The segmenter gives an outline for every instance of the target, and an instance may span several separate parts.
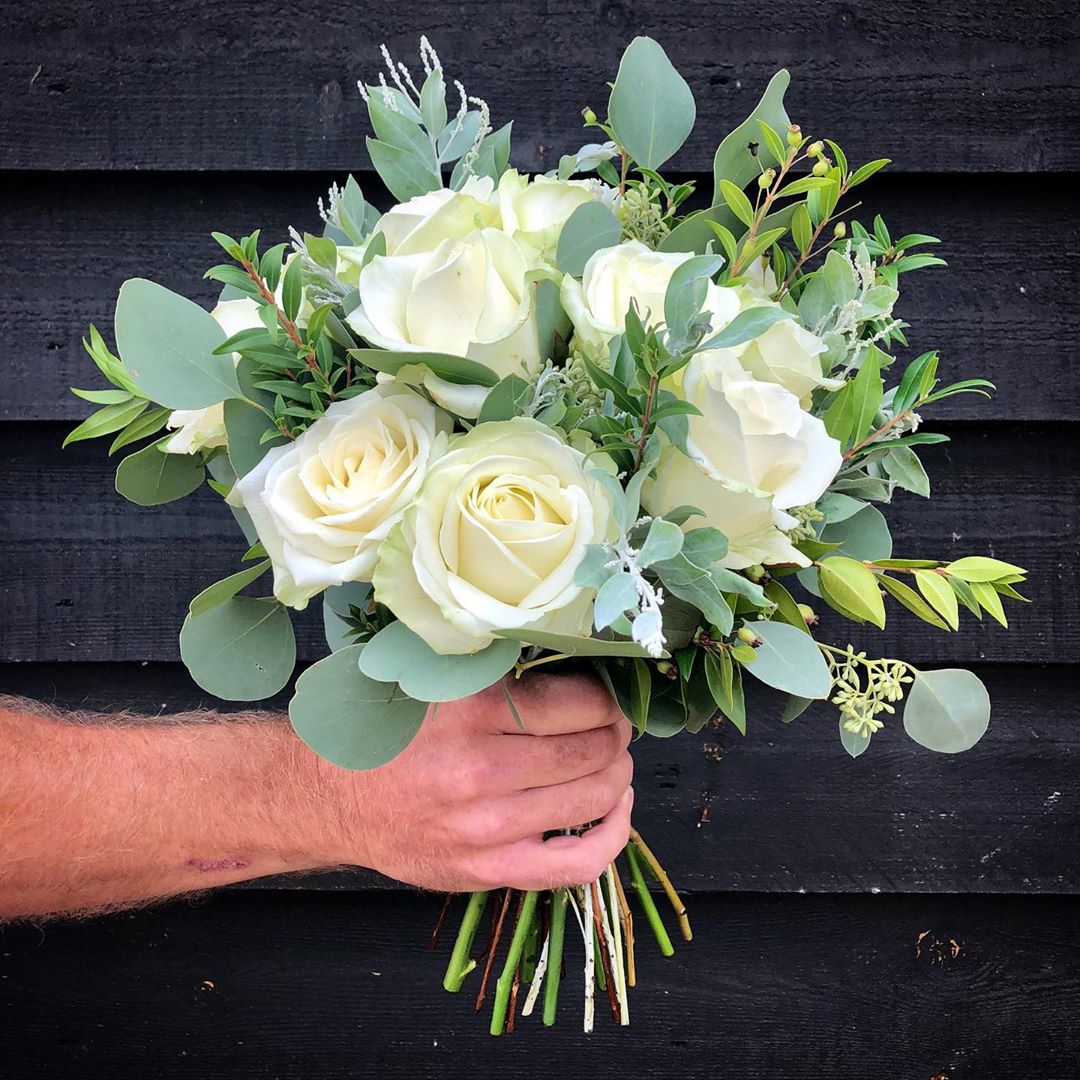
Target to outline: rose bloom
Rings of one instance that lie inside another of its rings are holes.
[[[417,493],[432,458],[442,452],[450,426],[449,418],[408,387],[388,384],[333,405],[292,443],[271,449],[256,467],[238,481],[235,489],[273,563],[275,596],[287,605],[303,609],[310,598],[331,585],[371,579],[378,548]]]
[[[840,443],[828,435],[821,420],[802,410],[796,396],[776,384],[752,379],[726,351],[707,351],[696,355],[682,372],[682,395],[702,412],[690,417],[686,455],[671,444],[664,448],[654,479],[645,483],[642,502],[650,514],[659,516],[683,504],[703,509],[705,521],[696,516],[688,520],[687,529],[709,524],[726,534],[730,548],[722,564],[735,570],[761,563],[809,565],[809,560],[795,548],[785,532],[797,526],[796,519],[784,511],[817,502],[843,464]]]
[[[358,287],[360,303],[346,318],[350,326],[373,346],[398,352],[435,352],[465,357],[485,365],[501,378],[514,373],[529,379],[541,366],[533,287],[526,279],[529,266],[521,250],[508,235],[495,228],[487,227],[441,241],[432,251],[374,257],[360,273]],[[486,387],[450,383],[425,370],[420,377],[425,388],[438,403],[463,417],[476,418],[488,391]]]
[[[562,227],[570,216],[579,206],[599,200],[607,188],[602,183],[592,180],[565,180],[539,175],[531,178],[509,168],[500,178],[497,193],[502,229],[522,247],[534,253],[534,261],[553,263]]]
[[[180,429],[163,444],[163,449],[168,453],[191,454],[203,448],[211,448],[225,445],[227,440],[224,422],[223,403],[219,402],[201,409],[173,411],[167,421],[167,428]],[[245,329],[255,328],[263,325],[259,317],[259,307],[253,299],[244,298],[220,302],[210,313],[217,321],[228,338]],[[234,362],[239,359],[239,354],[233,353]]]
[[[626,315],[633,301],[643,322],[654,328],[662,326],[664,319],[664,299],[669,282],[678,266],[693,257],[692,253],[667,253],[654,251],[638,241],[630,241],[597,251],[587,260],[581,282],[568,275],[563,278],[561,292],[563,307],[574,324],[576,341],[591,355],[606,357],[608,342],[624,331]],[[709,282],[703,310],[712,316],[711,330],[715,333],[722,329],[739,313],[740,303],[737,291]]]
[[[610,500],[601,484],[586,473],[585,456],[536,420],[518,418],[480,425],[450,442],[447,452],[431,464],[419,496],[381,548],[374,578],[375,597],[439,654],[473,653],[492,643],[495,630],[526,627],[573,634],[587,634],[591,628],[594,591],[574,585],[574,575],[588,545],[614,539]]]

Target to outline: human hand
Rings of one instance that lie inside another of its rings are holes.
[[[633,796],[629,725],[602,684],[592,676],[536,674],[506,683],[526,731],[519,729],[500,686],[431,710],[410,746],[389,764],[359,775],[335,769],[334,785],[342,788],[349,808],[344,818],[346,861],[364,864],[402,881],[443,891],[468,891],[506,886],[537,889],[590,881],[598,877],[627,842]],[[556,836],[544,842],[545,832],[573,828],[603,818],[582,836]]]

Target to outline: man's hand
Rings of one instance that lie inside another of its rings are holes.
[[[397,759],[371,773],[338,775],[355,793],[355,819],[361,862],[395,878],[421,886],[450,891],[485,889],[506,885],[527,890],[594,880],[627,842],[630,821],[632,760],[627,748],[632,729],[600,682],[586,676],[535,675],[506,683],[526,731],[518,727],[501,688],[496,686],[463,701],[443,704],[430,714],[412,744]],[[542,837],[547,832],[574,829],[601,818],[602,822],[581,836]]]
[[[432,711],[409,748],[389,765],[369,772],[348,772],[318,759],[279,717],[200,714],[144,721],[103,717],[55,716],[28,702],[0,700],[0,917],[37,916],[118,906],[272,874],[349,864],[369,866],[410,883],[447,890],[512,886],[528,889],[595,879],[627,840],[632,792],[628,726],[599,682],[584,676],[536,675],[507,683],[526,731],[520,732],[500,687]],[[602,819],[582,837],[542,835]]]

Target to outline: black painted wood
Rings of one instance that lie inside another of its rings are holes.
[[[834,136],[858,158],[894,156],[906,171],[1055,171],[1075,169],[1080,161],[1080,135],[1075,108],[1080,76],[1073,61],[1080,32],[1071,0],[1019,5],[1008,0],[823,4],[778,0],[765,6],[706,0],[600,0],[525,5],[516,0],[406,5],[386,0],[332,10],[313,0],[241,0],[226,7],[181,0],[166,7],[135,0],[89,5],[43,0],[11,7],[0,49],[0,96],[7,104],[0,167],[23,169],[355,169],[363,159],[366,118],[354,81],[377,75],[381,41],[411,60],[420,32],[430,34],[452,76],[465,78],[470,93],[487,98],[497,123],[514,120],[518,162],[530,168],[549,167],[583,142],[578,116],[585,104],[602,108],[623,47],[635,33],[650,33],[662,41],[696,93],[700,120],[679,161],[683,168],[706,169],[718,139],[747,114],[772,73],[786,64],[794,74],[791,109],[806,129]]]
[[[9,928],[0,934],[0,1059],[9,1080],[49,1077],[242,1077],[246,1080],[296,1080],[392,1077],[426,1080],[496,1076],[764,1077],[791,1080],[881,1076],[894,1080],[1011,1080],[1018,1076],[1071,1080],[1075,1076],[1080,960],[1080,906],[1075,898],[691,896],[695,941],[664,961],[641,939],[638,988],[631,993],[631,1031],[619,1030],[598,1010],[598,1030],[587,1039],[580,1032],[579,968],[569,959],[558,1027],[548,1031],[533,1016],[497,1042],[486,1034],[487,1017],[474,1015],[475,972],[459,997],[446,996],[440,985],[448,944],[433,956],[425,946],[440,905],[436,898],[251,893],[226,895],[77,924]]]
[[[113,467],[102,445],[85,443],[59,450],[65,427],[57,424],[0,424],[0,518],[6,539],[6,571],[0,583],[0,660],[177,660],[177,634],[190,599],[208,585],[236,570],[246,545],[226,506],[207,488],[192,499],[150,509],[131,507],[113,491]],[[905,655],[920,662],[973,661],[1073,662],[1080,642],[1080,572],[1076,552],[1080,507],[1080,444],[1066,440],[1056,425],[946,425],[955,441],[928,448],[925,457],[936,489],[930,502],[901,493],[890,510],[897,556],[949,558],[988,553],[1027,565],[1032,574],[1027,590],[1035,603],[1009,607],[1014,629],[1009,634],[993,623],[967,625],[961,635],[942,635],[898,609],[883,635],[832,618],[825,628],[885,655]],[[296,619],[300,655],[311,660],[325,654],[318,602]]]
[[[1080,828],[1080,806],[1074,781],[1080,757],[1080,738],[1072,702],[1074,668],[979,666],[995,704],[990,730],[977,747],[960,757],[933,754],[914,745],[895,722],[853,763],[839,747],[835,710],[823,704],[787,728],[780,723],[780,698],[747,680],[751,723],[745,739],[728,726],[666,740],[647,737],[635,743],[635,814],[640,828],[680,884],[696,891],[819,892],[883,892],[1072,893],[1080,890],[1074,838]],[[68,708],[133,710],[142,715],[173,715],[198,707],[227,709],[194,686],[181,665],[112,664],[0,665],[0,692],[17,693]],[[306,889],[384,889],[396,886],[376,875],[352,872],[265,880],[258,887]],[[268,705],[283,713],[287,693]]]
[[[443,961],[423,949],[439,905],[369,873],[269,879],[208,898],[77,923],[0,929],[0,1075],[7,1077],[442,1077],[533,1074],[909,1080],[1071,1079],[1080,1056],[1075,687],[1080,591],[1076,566],[1080,464],[1074,444],[1080,323],[1069,274],[1080,252],[1074,189],[1080,166],[1080,23],[1072,1],[969,0],[745,4],[650,0],[524,4],[514,0],[412,6],[380,0],[338,9],[305,1],[38,3],[6,9],[0,57],[0,219],[10,255],[0,261],[0,661],[0,688],[73,707],[126,708],[148,714],[214,706],[176,663],[175,633],[190,595],[234,568],[242,544],[217,500],[141,512],[116,497],[101,444],[58,451],[63,432],[84,410],[65,386],[97,384],[77,341],[90,320],[107,330],[118,284],[142,274],[211,303],[201,271],[215,256],[208,229],[317,227],[314,197],[350,169],[375,193],[362,143],[368,126],[352,82],[376,70],[380,40],[406,55],[423,29],[500,119],[515,118],[515,164],[543,168],[584,140],[577,109],[601,105],[621,47],[639,31],[659,36],[698,94],[699,126],[674,164],[686,174],[707,172],[716,137],[746,113],[773,69],[792,68],[791,112],[809,131],[836,136],[855,158],[890,155],[897,163],[862,193],[895,229],[939,234],[951,269],[909,276],[902,305],[915,348],[941,347],[950,376],[989,375],[1001,390],[990,404],[960,399],[939,410],[956,442],[925,454],[938,491],[930,504],[905,496],[890,513],[902,554],[987,552],[1029,564],[1034,606],[1013,609],[1013,631],[982,627],[948,638],[903,618],[866,643],[926,662],[974,664],[995,699],[990,732],[973,752],[953,759],[919,750],[894,726],[854,763],[838,748],[833,714],[820,707],[783,729],[770,696],[754,692],[748,737],[724,729],[637,745],[637,822],[690,893],[697,940],[666,963],[645,947],[632,1031],[581,1036],[571,1009],[555,1033],[530,1023],[513,1039],[491,1042],[469,1004],[439,990]],[[322,652],[316,611],[301,620],[301,652],[310,659]]]
[[[289,223],[310,231],[320,227],[314,201],[331,183],[327,174],[93,175],[9,175],[0,180],[0,229],[15,249],[35,252],[30,264],[15,259],[0,266],[0,325],[6,326],[8,384],[0,404],[0,419],[81,419],[90,407],[67,392],[69,385],[97,385],[100,380],[79,342],[91,321],[109,335],[117,289],[126,277],[147,276],[210,306],[219,291],[201,275],[220,253],[208,232],[219,228],[236,236],[260,226],[267,244],[286,238]],[[945,378],[987,377],[999,387],[993,401],[964,396],[943,402],[935,416],[983,419],[1074,420],[1080,388],[1080,307],[1068,302],[1060,268],[1080,258],[1080,221],[1074,211],[1074,182],[1065,178],[1043,178],[1021,199],[1014,180],[999,177],[891,176],[886,171],[860,190],[863,221],[881,211],[897,237],[914,230],[941,237],[940,253],[951,266],[904,275],[899,313],[910,325],[908,359],[927,348],[941,348]],[[1053,236],[1056,258],[1032,257]],[[374,175],[361,178],[370,195],[381,191]],[[699,178],[702,191],[711,191],[711,180]]]

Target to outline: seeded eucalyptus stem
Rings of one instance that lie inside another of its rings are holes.
[[[479,922],[487,902],[488,892],[479,891],[471,894],[453,949],[443,982],[444,987],[447,991],[456,992],[460,990],[465,976],[476,967],[476,961],[470,958],[470,953]]]

